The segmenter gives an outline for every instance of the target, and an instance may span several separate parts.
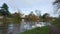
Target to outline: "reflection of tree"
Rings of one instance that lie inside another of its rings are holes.
[[[8,33],[11,34],[12,34],[12,32]]]

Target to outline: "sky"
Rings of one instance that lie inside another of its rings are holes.
[[[53,2],[56,0],[0,0],[0,5],[1,7],[3,3],[6,3],[9,7],[9,11],[12,13],[16,12],[21,11],[25,14],[29,14],[31,11],[40,10],[41,12],[41,14],[48,13],[53,14]]]

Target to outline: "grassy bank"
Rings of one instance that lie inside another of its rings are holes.
[[[55,27],[59,27],[60,29],[60,18],[56,18],[58,19],[54,19],[56,20],[51,23],[51,24],[57,26]]]
[[[24,32],[20,33],[21,34],[49,34],[50,28],[47,26],[46,26],[39,28],[40,27],[30,30],[28,30]]]

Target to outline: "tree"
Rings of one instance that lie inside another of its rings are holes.
[[[2,28],[3,32],[1,33],[6,34],[7,34],[8,24],[6,21],[6,17],[10,15],[10,12],[8,11],[8,7],[6,3],[4,3],[1,8],[0,11],[0,13],[3,17],[3,27],[5,28]]]
[[[0,13],[5,16],[7,15],[8,17],[10,13],[8,10],[8,7],[6,3],[4,3],[1,8]]]
[[[43,17],[43,22],[48,22],[49,15],[50,14],[47,13],[43,14],[42,19]]]
[[[56,9],[55,13],[59,13],[58,14],[60,17],[60,0],[54,0],[56,1],[52,3],[57,6],[56,7],[55,9]],[[57,17],[53,23],[53,25],[58,26],[56,27],[60,27],[60,18],[59,16],[58,19]]]
[[[60,0],[54,0],[56,1],[52,4],[60,3]]]
[[[15,31],[20,32],[20,29],[21,25],[20,27],[22,19],[21,17],[21,13],[19,13],[15,12],[13,15],[13,20],[12,18],[13,22],[13,23],[15,27],[14,26],[14,32],[17,33]]]
[[[13,22],[17,24],[21,22],[21,14],[19,13],[14,13],[13,16]]]
[[[53,9],[55,9],[54,13],[56,13],[60,15],[60,0],[55,0],[55,2],[53,2],[53,6],[54,4],[56,8]]]
[[[60,17],[57,18],[56,17],[54,21],[52,21],[52,24],[60,28]]]
[[[38,20],[39,19],[38,16],[37,16],[32,12],[28,15],[30,19],[30,21],[32,21],[33,22]]]
[[[29,21],[32,26],[33,23],[34,25],[36,21],[37,22],[39,19],[38,15],[37,17],[32,11],[30,14],[26,16],[27,20],[28,21]]]
[[[41,17],[41,11],[39,10],[35,10],[35,12],[40,19]]]

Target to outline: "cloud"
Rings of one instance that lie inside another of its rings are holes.
[[[28,10],[26,11],[38,9],[42,9],[42,11],[45,10],[43,11],[47,11],[46,12],[51,10],[51,5],[53,1],[54,0],[0,0],[0,5],[5,2],[6,3],[7,3],[11,11],[13,10],[17,10],[17,8],[19,8],[25,11]]]
[[[44,1],[45,0],[17,0],[23,3],[32,5],[40,2],[40,3]]]

